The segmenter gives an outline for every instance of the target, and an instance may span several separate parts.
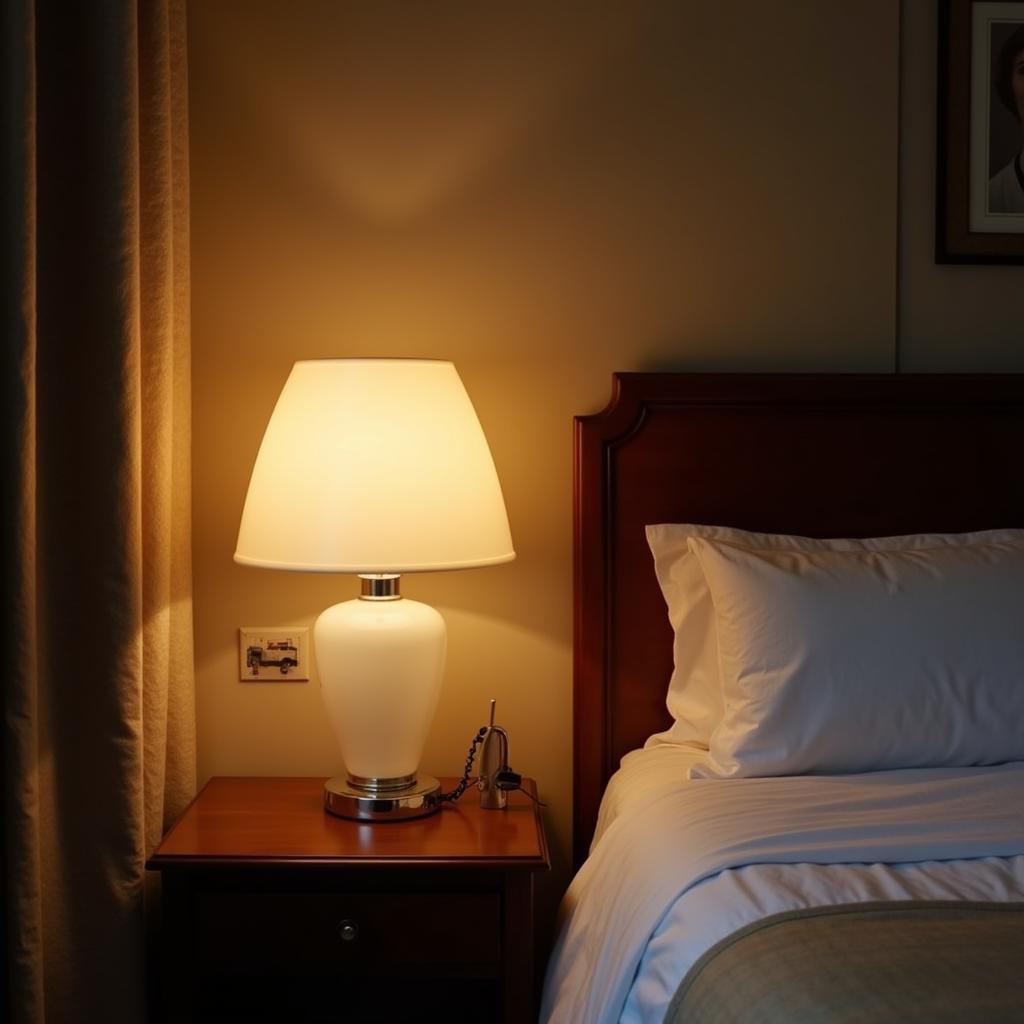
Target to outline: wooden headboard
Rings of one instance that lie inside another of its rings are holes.
[[[664,702],[672,664],[672,636],[644,533],[646,523],[690,522],[820,537],[890,535],[1024,526],[1024,375],[771,375],[622,373],[614,375],[612,401],[603,412],[575,420],[574,541],[574,860],[585,858],[604,787],[623,755],[670,722]]]

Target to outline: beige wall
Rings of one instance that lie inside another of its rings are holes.
[[[480,5],[202,0],[191,5],[195,588],[200,778],[216,774],[334,774],[340,765],[322,713],[317,684],[241,685],[235,667],[237,626],[311,622],[324,606],[355,595],[355,580],[244,570],[231,560],[248,473],[276,395],[296,358],[362,355],[419,355],[454,359],[478,409],[502,478],[519,558],[507,567],[406,579],[405,593],[436,605],[448,619],[450,653],[443,698],[423,763],[428,772],[456,774],[490,697],[497,697],[517,769],[537,777],[545,801],[557,869],[544,890],[548,906],[566,881],[571,803],[571,417],[604,406],[613,369],[890,370],[900,349],[905,369],[1021,365],[1019,269],[932,268],[929,215],[934,29],[931,3],[910,4],[903,85],[905,137],[902,232],[898,232],[899,10],[894,0],[849,3],[785,2]]]

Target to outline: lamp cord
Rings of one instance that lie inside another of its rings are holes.
[[[471,742],[465,763],[464,773],[461,779],[454,789],[447,793],[438,793],[432,800],[437,803],[449,802],[453,803],[461,798],[469,784],[473,765],[478,747],[482,742],[488,730],[487,727],[481,727]]]

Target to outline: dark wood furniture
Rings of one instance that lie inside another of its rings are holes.
[[[670,722],[664,702],[672,664],[672,636],[643,529],[650,522],[691,522],[820,537],[893,535],[921,532],[953,532],[1024,525],[1024,375],[767,375],[615,374],[611,404],[600,414],[576,418],[575,428],[574,547],[574,859],[578,865],[586,855],[605,784],[623,755]]]
[[[535,1019],[533,928],[533,874],[550,866],[543,824],[535,804],[520,792],[512,793],[505,811],[483,811],[472,788],[460,801],[425,819],[367,825],[331,817],[322,810],[323,778],[212,778],[165,838],[146,866],[162,873],[163,971],[161,1002],[169,1021],[388,1022],[442,1020],[525,1022]],[[536,796],[532,780],[523,783]]]

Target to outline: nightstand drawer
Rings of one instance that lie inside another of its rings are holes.
[[[352,893],[348,892],[198,892],[195,909],[197,965],[203,970],[235,970],[248,972],[269,969],[298,974],[327,971],[389,974],[395,965],[456,968],[470,974],[485,973],[501,964],[500,895],[496,892],[378,892]]]

